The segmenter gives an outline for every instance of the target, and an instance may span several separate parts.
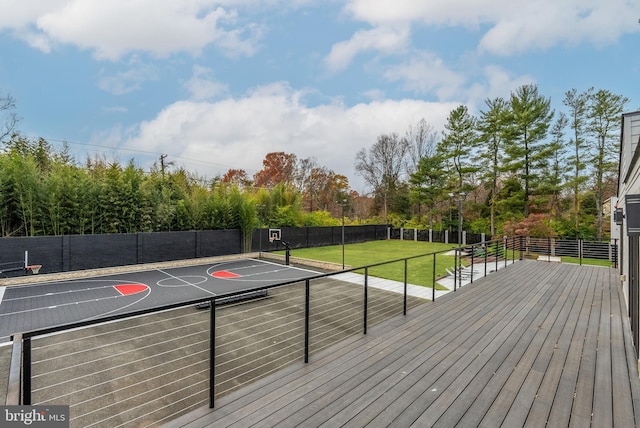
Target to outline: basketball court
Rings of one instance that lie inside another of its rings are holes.
[[[63,324],[82,321],[215,296],[272,285],[293,280],[300,280],[317,274],[318,272],[256,259],[241,259],[212,264],[148,270],[72,280],[36,283],[20,286],[0,287],[0,343],[8,341],[11,334]]]

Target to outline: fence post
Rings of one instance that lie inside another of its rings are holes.
[[[309,341],[310,319],[310,280],[306,278],[305,283],[305,325],[304,354],[304,362],[308,364],[309,358]]]

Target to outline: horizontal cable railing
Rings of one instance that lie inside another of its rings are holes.
[[[524,254],[521,238],[509,238],[324,274],[314,274],[306,278],[214,297],[168,305],[163,307],[27,332],[12,338],[22,344],[21,388],[10,387],[20,404],[65,404],[70,406],[71,426],[142,426],[166,422],[196,408],[208,405],[213,407],[216,399],[294,363],[309,361],[309,357],[355,334],[365,334],[371,326],[402,314],[425,303],[519,260]],[[240,300],[246,293],[255,293],[256,299]]]

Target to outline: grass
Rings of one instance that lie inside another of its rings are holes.
[[[612,267],[612,262],[609,260],[596,259],[588,258],[582,258],[582,264],[608,267]],[[560,260],[564,263],[570,263],[579,264],[581,260],[577,257],[562,256]]]
[[[433,282],[433,253],[442,252],[435,256],[436,262],[435,271],[437,279],[447,276],[447,269],[453,270],[455,262],[453,256],[445,255],[446,251],[457,246],[453,244],[432,243],[401,240],[382,240],[353,244],[345,244],[344,249],[344,265],[356,268],[381,263],[385,264],[369,268],[369,275],[401,282],[404,282],[405,266],[403,259],[418,256],[407,261],[407,283],[431,287]],[[343,260],[343,249],[342,245],[297,249],[291,250],[291,255],[295,257],[341,264]],[[611,262],[607,260],[589,259],[583,258],[581,263],[591,265],[610,266]],[[581,259],[574,257],[562,257],[562,263],[579,263]],[[519,253],[508,249],[505,255],[508,259],[519,258]],[[476,259],[476,263],[481,264],[483,258],[480,254]],[[446,288],[436,283],[436,289],[445,290]],[[490,246],[488,252],[490,256],[495,250]],[[278,251],[280,255],[285,251]],[[357,272],[363,273],[364,269]]]
[[[387,262],[383,265],[369,268],[369,274],[373,276],[403,282],[404,278],[404,261],[395,261],[402,259],[417,256],[422,256],[407,261],[407,283],[431,287],[433,282],[433,263],[434,257],[431,253],[451,250],[456,245],[448,244],[393,240],[382,240],[353,244],[345,244],[344,249],[344,262],[346,266],[357,267],[368,266],[373,264]],[[340,264],[342,263],[342,245],[320,247],[291,250],[291,256]],[[447,275],[446,268],[453,269],[455,257],[443,254],[436,254],[436,279]],[[447,288],[436,283],[436,289],[446,290]],[[284,255],[284,250],[276,252]]]

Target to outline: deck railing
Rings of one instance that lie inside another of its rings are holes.
[[[366,334],[370,326],[401,314],[426,302],[425,298],[414,296],[408,291],[414,281],[430,287],[430,300],[435,300],[443,283],[453,277],[451,291],[538,251],[544,252],[544,243],[513,237],[329,273],[249,290],[263,295],[258,299],[229,303],[242,297],[248,290],[219,296],[16,334],[12,337],[14,349],[6,404],[29,404],[70,405],[71,426],[137,426],[162,423],[202,406],[213,407],[217,398],[295,362],[308,362],[311,356],[354,334]],[[402,277],[396,290],[383,286],[390,282],[384,278],[394,271]],[[547,243],[546,250],[561,248]],[[196,309],[208,305],[208,310]]]

